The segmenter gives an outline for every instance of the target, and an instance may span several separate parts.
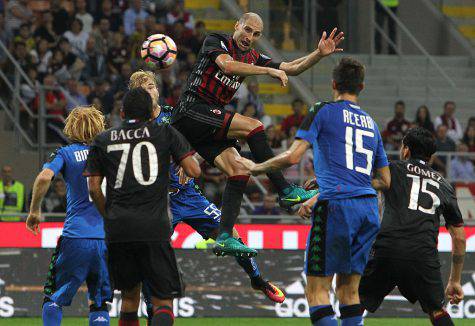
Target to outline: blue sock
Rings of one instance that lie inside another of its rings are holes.
[[[89,326],[109,326],[109,324],[110,320],[108,311],[101,310],[99,311],[93,311],[89,313]]]
[[[340,312],[341,326],[360,326],[364,325],[363,318],[362,313],[363,315],[363,308],[361,304],[356,304],[350,305],[340,304]]]
[[[242,257],[235,257],[236,261],[249,276],[251,278],[259,277],[260,276],[260,272],[256,262],[254,258]],[[244,244],[242,240],[240,238],[239,241]]]
[[[335,318],[335,313],[331,305],[320,305],[316,306],[309,307],[310,316],[311,320],[313,326],[338,326],[338,322],[336,316]]]
[[[58,305],[52,301],[47,301],[43,303],[42,313],[43,325],[46,326],[59,326],[61,325],[62,315],[62,307]]]

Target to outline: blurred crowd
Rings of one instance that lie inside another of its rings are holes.
[[[453,100],[445,102],[441,111],[433,120],[431,117],[431,113],[429,109],[425,104],[418,107],[413,121],[408,120],[405,115],[406,107],[404,102],[400,100],[395,103],[394,108],[394,116],[386,125],[382,133],[384,143],[386,150],[399,150],[402,138],[409,129],[415,126],[423,127],[431,132],[435,137],[438,155],[435,154],[431,162],[433,168],[452,180],[457,181],[475,181],[475,172],[474,168],[475,160],[475,156],[466,155],[469,153],[475,153],[475,116],[468,119],[465,130],[456,115],[456,104]],[[443,152],[456,152],[457,155],[451,155]]]
[[[106,0],[98,1],[77,0],[73,1],[55,1],[0,0],[0,40],[4,43],[33,83],[33,87],[25,81],[21,84],[21,96],[30,109],[36,113],[38,109],[40,98],[35,86],[42,83],[47,89],[45,96],[45,105],[47,113],[47,142],[65,144],[67,140],[62,133],[65,118],[76,105],[93,104],[104,112],[109,126],[117,126],[120,122],[121,101],[131,74],[138,69],[147,69],[139,55],[139,50],[144,39],[151,34],[163,33],[173,38],[179,50],[176,64],[158,74],[161,104],[175,106],[207,32],[203,21],[195,21],[192,14],[185,10],[183,1],[143,1],[139,0],[123,1]],[[259,84],[251,79],[247,85],[243,84],[235,98],[227,108],[261,120],[267,129],[271,146],[277,150],[290,146],[297,127],[303,119],[305,110],[303,101],[296,99],[292,102],[293,114],[281,120],[265,115],[262,101],[259,97]],[[249,201],[246,213],[258,212],[263,215],[274,215],[280,212],[275,206],[275,198],[266,179],[258,185],[252,181],[247,194]],[[204,175],[200,183],[209,198],[219,205],[224,184],[224,176],[211,166],[203,166]],[[43,205],[44,212],[65,212],[65,189],[64,180],[56,179]],[[19,121],[32,138],[36,138],[37,121],[22,108]],[[6,76],[14,82],[14,67],[7,57],[0,57],[0,65]],[[293,169],[287,173],[296,178],[301,171]],[[311,173],[311,158],[306,165],[309,177]],[[23,200],[20,210],[24,211],[28,200]],[[12,95],[0,92],[0,96],[7,97]],[[270,192],[263,196],[262,187]],[[247,144],[242,144],[245,153]],[[28,197],[24,192],[20,196]]]
[[[35,86],[41,83],[48,88],[45,97],[45,107],[50,116],[47,120],[47,142],[65,144],[66,140],[62,133],[65,118],[76,105],[93,104],[102,110],[110,126],[117,126],[120,122],[121,99],[127,88],[128,79],[134,70],[146,68],[138,53],[144,39],[151,34],[164,33],[173,38],[179,50],[176,64],[158,74],[158,80],[161,104],[175,106],[207,32],[203,21],[195,21],[193,15],[184,8],[183,1],[111,0],[94,1],[90,0],[54,0],[50,1],[0,0],[0,41],[5,44],[33,83],[33,87],[24,81],[21,87],[21,95],[26,104],[34,113],[38,110],[40,98]],[[404,102],[400,101],[395,104],[395,116],[387,125],[383,132],[386,149],[397,150],[406,130],[415,125],[420,125],[432,131],[436,137],[439,151],[475,152],[475,118],[470,120],[465,131],[455,116],[456,103],[447,102],[441,115],[432,121],[427,107],[421,105],[413,122],[406,120]],[[247,83],[242,85],[227,109],[261,120],[265,126],[269,143],[276,152],[283,151],[292,144],[294,136],[306,113],[305,103],[297,98],[291,102],[292,113],[285,117],[271,117],[265,114],[263,102],[259,95],[259,85],[255,79],[249,79]],[[246,195],[246,201],[242,213],[257,215],[278,215],[283,213],[276,205],[276,196],[266,177],[251,179]],[[26,210],[30,195],[21,182],[12,178],[12,166],[6,165],[2,168],[1,196],[2,214],[8,211],[19,212]],[[452,178],[466,180],[475,179],[472,160],[457,156],[447,162],[447,157],[436,157],[432,165],[445,174],[449,173]],[[198,182],[207,197],[219,206],[224,188],[224,176],[218,169],[204,164],[202,178]],[[43,212],[66,212],[66,187],[62,178],[56,178],[43,203]],[[284,175],[294,182],[299,183],[314,176],[312,152],[308,151],[301,164],[288,169]],[[35,138],[37,122],[23,109],[20,118],[21,125]],[[14,68],[8,58],[0,55],[0,66],[5,75],[13,81]],[[0,97],[12,96],[3,91],[7,88],[0,84]],[[250,154],[246,143],[241,143],[243,155]]]

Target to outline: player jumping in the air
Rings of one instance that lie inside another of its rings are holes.
[[[248,171],[238,161],[239,156],[237,139],[246,140],[256,161],[261,162],[274,157],[273,152],[268,144],[262,123],[258,120],[225,110],[224,106],[229,103],[246,76],[255,75],[267,75],[279,79],[284,87],[288,83],[288,75],[297,75],[313,66],[322,58],[336,52],[342,51],[338,46],[343,39],[343,33],[336,34],[335,28],[328,37],[325,32],[318,44],[317,49],[308,55],[290,62],[274,62],[268,57],[253,49],[253,45],[261,36],[263,29],[263,22],[257,14],[247,12],[235,23],[235,31],[233,35],[211,34],[206,37],[186,86],[178,104],[172,115],[172,125],[184,135],[196,151],[209,163],[217,167],[227,175],[227,182],[223,195],[222,216],[219,233],[214,250],[217,255],[256,255],[257,251],[246,246],[232,236],[232,230],[238,216],[243,195],[249,178]],[[267,174],[278,192],[281,206],[288,207],[303,202],[316,194],[315,190],[307,191],[300,187],[288,183],[280,171]]]
[[[174,228],[181,222],[188,224],[200,234],[205,239],[216,239],[218,234],[221,212],[214,204],[209,202],[202,194],[198,186],[194,183],[194,179],[180,177],[176,170],[176,165],[172,164],[170,170],[170,208],[172,215],[172,227]],[[145,88],[152,98],[154,107],[153,117],[158,124],[169,124],[173,108],[169,106],[159,106],[159,94],[156,81],[156,77],[154,73],[149,71],[136,71],[130,78],[129,89],[140,87]],[[276,286],[263,278],[254,259],[255,258],[235,256],[237,262],[249,276],[251,281],[251,286],[256,290],[262,291],[270,300],[280,303],[285,300],[285,294]],[[233,229],[233,235],[241,242],[237,231]]]
[[[364,67],[355,60],[344,57],[334,69],[332,85],[334,92],[334,102],[320,102],[311,107],[308,114],[297,133],[295,141],[287,151],[263,163],[257,164],[243,158],[239,159],[255,174],[279,170],[298,163],[307,149],[312,145],[314,153],[314,167],[320,191],[317,203],[317,196],[304,203],[298,213],[304,217],[310,217],[313,211],[312,224],[307,243],[305,269],[307,276],[306,294],[310,309],[312,325],[338,325],[329,297],[333,278],[336,273],[336,296],[340,302],[341,326],[362,325],[362,310],[358,295],[358,285],[366,264],[372,243],[379,229],[378,202],[375,189],[384,189],[390,186],[391,179],[386,155],[378,128],[372,118],[357,105],[358,96],[364,86]],[[375,169],[380,176],[372,180],[371,176]]]
[[[444,308],[444,290],[441,276],[437,245],[440,221],[440,215],[443,215],[452,240],[452,257],[451,272],[445,293],[452,304],[458,304],[464,297],[461,280],[465,249],[465,234],[462,217],[458,206],[454,188],[437,172],[432,169],[427,163],[436,149],[432,133],[423,128],[415,128],[409,130],[403,139],[400,154],[400,161],[391,162],[390,169],[392,179],[390,188],[384,192],[384,212],[381,228],[374,245],[374,252],[367,266],[360,285],[359,291],[362,304],[369,312],[375,312],[386,296],[397,286],[402,295],[412,303],[419,301],[423,311],[428,314],[433,325],[445,326],[454,325],[450,317]]]
[[[90,303],[89,325],[109,325],[109,316],[106,301],[112,300],[112,295],[107,268],[106,255],[106,247],[104,236],[103,218],[96,209],[89,197],[86,177],[83,176],[90,144],[96,135],[104,130],[104,117],[100,111],[92,107],[78,107],[71,111],[65,123],[64,133],[72,143],[55,151],[35,180],[30,211],[26,223],[28,229],[35,235],[39,233],[41,203],[50,185],[52,178],[61,173],[67,184],[67,212],[63,230],[51,259],[47,280],[44,287],[44,301],[42,311],[43,325],[48,326],[60,325],[62,318],[62,307],[70,305],[73,298],[82,283],[86,282],[88,288]]]
[[[139,326],[137,313],[142,282],[146,283],[150,289],[153,312],[152,325],[168,326],[173,324],[173,298],[182,297],[183,287],[174,252],[171,243],[171,226],[167,211],[169,174],[171,156],[183,168],[187,176],[198,177],[201,173],[199,165],[192,155],[191,148],[182,135],[169,125],[159,125],[151,121],[153,109],[152,100],[148,92],[141,88],[135,88],[128,91],[124,98],[123,105],[124,122],[120,127],[107,130],[96,137],[91,147],[85,172],[90,176],[89,183],[91,197],[104,219],[108,251],[108,260],[109,271],[115,289],[121,290],[122,301],[119,326]],[[106,199],[101,189],[101,184],[104,176],[107,180]]]

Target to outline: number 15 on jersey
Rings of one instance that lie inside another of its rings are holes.
[[[372,131],[365,130],[351,127],[352,126],[346,126],[345,141],[346,167],[351,170],[368,175],[370,175],[372,170],[373,155],[373,151],[363,147],[363,137],[374,138],[375,136]],[[366,166],[355,166],[355,156],[359,154],[363,154],[366,158]]]

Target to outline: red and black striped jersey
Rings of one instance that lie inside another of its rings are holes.
[[[207,36],[204,41],[196,62],[190,75],[179,102],[177,106],[178,112],[182,112],[186,111],[190,104],[196,102],[203,102],[221,107],[229,103],[245,78],[244,77],[235,75],[226,75],[215,62],[216,58],[222,54],[228,54],[236,61],[261,66],[265,66],[278,69],[281,64],[273,61],[270,57],[264,55],[253,49],[246,51],[242,51],[230,35],[216,33],[212,33]]]

